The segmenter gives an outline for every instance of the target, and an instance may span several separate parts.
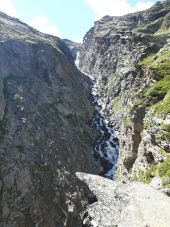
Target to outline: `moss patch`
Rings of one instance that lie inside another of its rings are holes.
[[[140,65],[144,65],[148,67],[162,70],[163,69],[167,69],[167,67],[169,68],[170,63],[168,61],[170,57],[170,52],[168,51],[160,51],[162,52],[155,53],[151,55],[150,55],[144,59],[140,62]]]
[[[144,90],[144,92],[143,96],[141,100],[142,105],[150,107],[153,107],[153,109],[157,115],[158,115],[162,114],[164,118],[169,112],[170,114],[170,52],[163,50],[162,50],[156,54],[153,54],[144,59],[140,62],[140,64],[147,68],[151,69],[155,71],[155,76],[156,82],[152,84]]]
[[[152,164],[148,170],[144,171],[139,171],[138,175],[135,176],[133,180],[137,180],[146,183],[150,183],[153,177],[156,176],[161,178],[163,182],[163,186],[166,187],[168,187],[170,183],[170,157],[168,157],[164,162],[159,165],[153,164]]]
[[[154,110],[157,116],[162,116],[160,117],[165,118],[167,115],[168,114],[170,113],[170,92],[167,92],[169,93],[165,96],[164,100],[163,100],[159,102],[153,106],[153,110]]]
[[[170,140],[170,124],[164,124],[163,123],[162,128],[165,132],[165,134],[166,138]]]
[[[147,91],[144,95],[145,97],[150,99],[154,99],[158,101],[159,100],[163,100],[165,96],[168,92],[170,89],[170,80],[165,80],[167,79],[163,80],[162,80],[153,84]]]
[[[157,166],[153,164],[154,165],[150,165],[152,166],[146,171],[139,171],[139,176],[138,180],[145,183],[150,183],[152,179],[152,178],[155,174],[155,173],[157,170]]]
[[[153,54],[144,59],[140,62],[140,65],[142,65],[148,68],[155,70],[156,76],[157,76],[156,78],[158,81],[162,79],[169,81],[170,79],[170,52],[166,51],[161,51],[163,52],[158,52],[157,54]]]

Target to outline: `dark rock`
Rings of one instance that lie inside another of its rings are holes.
[[[83,207],[88,201],[82,189],[84,185],[74,177],[75,171],[94,171],[95,161],[93,157],[93,143],[95,136],[89,124],[93,116],[93,109],[88,99],[90,86],[81,72],[75,67],[73,58],[66,44],[59,38],[41,33],[23,23],[18,20],[1,13],[0,14],[0,82],[1,80],[0,93],[1,100],[0,107],[0,189],[0,226],[22,227],[25,226],[40,226],[44,227],[49,226],[80,226],[79,218],[79,214]]]
[[[104,168],[104,172],[107,173],[107,171],[111,169],[113,166],[113,165],[110,161],[103,157],[99,157],[101,158],[99,159],[102,167]]]

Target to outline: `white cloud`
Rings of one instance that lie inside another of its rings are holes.
[[[16,9],[14,3],[13,4],[12,0],[0,0],[0,11],[1,11],[11,16],[16,17]]]
[[[134,9],[135,11],[139,11],[144,10],[151,7],[156,1],[155,2],[151,1],[153,2],[149,1],[144,3],[145,2],[141,2],[139,1],[136,5]]]
[[[60,33],[56,26],[54,25],[49,24],[48,18],[44,16],[39,16],[34,18],[33,18],[31,22],[29,23],[31,26],[44,33],[50,34],[56,36],[60,36]]]
[[[83,38],[77,38],[73,41],[79,43],[83,43]]]
[[[85,0],[90,6],[92,8],[96,15],[96,19],[97,17],[98,19],[106,15],[117,16],[125,15],[125,14],[134,12],[146,9],[153,5],[154,2],[156,2],[156,0],[147,1],[147,2],[138,1],[136,5],[134,7],[130,6],[130,0],[92,0]]]

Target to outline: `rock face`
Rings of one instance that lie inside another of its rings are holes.
[[[71,52],[74,59],[75,60],[76,60],[78,52],[80,51],[82,44],[78,43],[72,41],[67,39],[63,39],[63,40],[65,43],[69,48]]]
[[[170,69],[170,38],[170,1],[165,1],[157,3],[148,10],[119,17],[106,16],[96,22],[93,28],[85,35],[82,48],[80,52],[79,62],[81,70],[94,77],[98,91],[98,97],[106,117],[112,124],[119,135],[120,148],[119,151],[119,158],[117,166],[117,179],[135,179],[150,182],[152,177],[156,176],[162,178],[164,186],[168,186],[170,182],[169,163],[170,141],[170,79],[169,75]]]
[[[93,193],[97,200],[86,208],[88,209],[82,214],[83,218],[83,226],[106,227],[114,226],[121,227],[129,226],[134,227],[138,226],[141,227],[148,226],[153,227],[170,226],[170,197],[160,192],[145,184],[141,183],[131,183],[126,184],[122,183],[113,183],[113,181],[104,178],[99,176],[81,173],[77,173],[78,178],[87,184],[90,189]]]
[[[95,138],[93,130],[90,127],[90,122],[93,116],[93,109],[88,100],[89,90],[88,80],[78,71],[73,62],[73,58],[68,48],[63,41],[58,38],[41,33],[21,22],[0,12],[0,226],[6,227],[57,226],[80,226],[78,219],[78,215],[87,202],[82,189],[82,184],[78,182],[74,175],[75,171],[86,171],[94,172],[94,167],[93,150],[92,145]]]
[[[94,27],[86,34],[82,48],[76,43],[41,33],[16,19],[0,13],[0,227],[41,227],[120,226],[170,226],[170,205],[169,197],[147,185],[139,183],[124,183],[128,180],[136,180],[150,183],[155,188],[169,193],[170,179],[170,56],[170,1],[165,1],[156,4],[149,10],[120,17],[113,17],[107,16],[96,22]],[[92,127],[92,120],[94,116],[94,109],[89,101],[89,79],[77,69],[74,63],[75,57],[80,49],[79,65],[81,70],[94,77],[95,83],[96,103],[100,103],[103,120],[110,130],[113,125],[117,132],[113,138],[113,130],[108,137],[104,135],[105,142],[110,142],[110,138],[116,140],[114,145],[116,152],[120,142],[119,159],[117,165],[117,179],[121,179],[122,183],[118,183],[96,176],[79,173],[77,175],[83,182],[79,181],[75,176],[75,172],[85,172],[94,173],[98,171],[93,155],[96,138],[98,134]],[[81,213],[90,202],[86,212]],[[118,133],[119,143],[116,137]]]

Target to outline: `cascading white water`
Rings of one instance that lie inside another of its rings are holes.
[[[102,106],[100,103],[99,105],[100,101],[98,98],[97,88],[95,86],[95,81],[93,81],[93,84],[91,92],[92,96],[91,95],[91,100],[94,106],[96,111],[94,120],[94,124],[100,132],[100,136],[98,140],[96,141],[95,150],[95,156],[102,166],[104,170],[104,175],[109,178],[114,179],[115,174],[115,170],[118,157],[119,145],[117,136],[112,126],[106,118],[102,110]]]
[[[78,52],[76,57],[75,64],[77,67],[78,69],[79,67],[79,57],[80,53]]]
[[[95,147],[95,151],[94,155],[96,159],[100,163],[104,170],[103,175],[109,178],[114,180],[115,174],[116,165],[118,158],[119,146],[119,142],[116,133],[113,128],[109,121],[107,120],[105,115],[103,111],[102,110],[102,105],[101,101],[98,97],[98,90],[94,79],[92,76],[85,74],[87,73],[81,72],[83,73],[89,77],[92,81],[91,92],[91,101],[95,108],[95,116],[93,122],[94,126],[100,131],[100,136],[96,142]],[[77,53],[77,57],[75,63],[78,68],[79,68],[79,53]]]

